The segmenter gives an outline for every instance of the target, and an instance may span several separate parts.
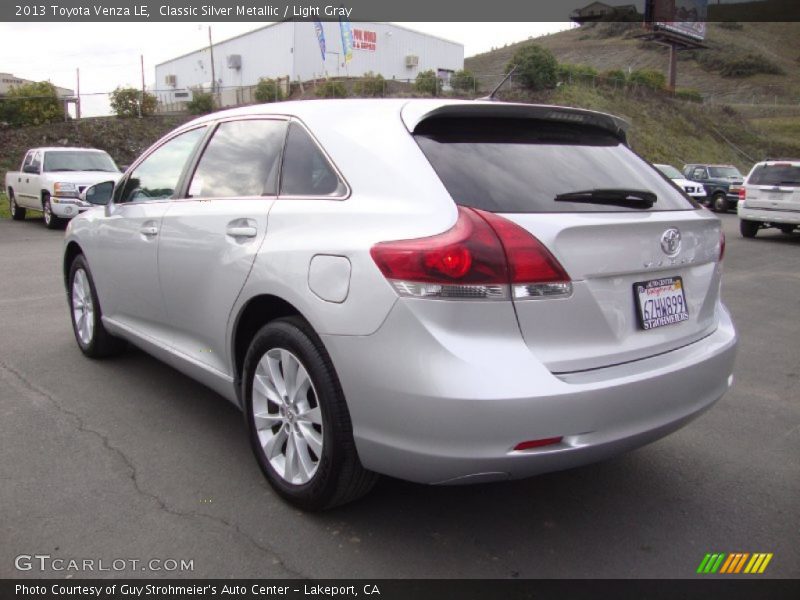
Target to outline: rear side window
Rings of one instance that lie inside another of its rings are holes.
[[[340,197],[346,195],[346,188],[344,184],[339,178],[325,156],[307,132],[298,123],[290,123],[283,162],[280,191],[281,196],[323,196]]]
[[[189,196],[198,198],[276,195],[281,152],[286,133],[286,122],[278,120],[244,120],[221,123],[213,135],[200,160],[189,187]]]
[[[441,118],[423,121],[415,132],[415,138],[456,203],[488,211],[504,213],[605,212],[642,211],[613,205],[555,201],[556,196],[573,192],[600,189],[620,189],[649,191],[656,194],[657,199],[650,211],[691,210],[697,206],[654,168],[605,130],[588,126],[527,119],[480,118],[476,119]]]
[[[771,165],[759,165],[753,171],[748,180],[748,184],[756,185],[787,186],[800,186],[800,166],[796,166],[789,164],[773,164]]]

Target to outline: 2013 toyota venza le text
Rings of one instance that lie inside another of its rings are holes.
[[[308,510],[345,503],[368,492],[379,473],[430,484],[455,484],[517,478],[596,461],[655,440],[685,424],[719,399],[731,384],[737,335],[719,294],[724,242],[719,222],[627,146],[624,121],[602,113],[551,106],[436,100],[334,100],[280,103],[218,112],[187,123],[155,144],[119,180],[89,187],[84,197],[97,206],[70,222],[66,236],[64,272],[75,336],[83,353],[94,358],[112,355],[128,340],[220,393],[244,411],[254,453],[269,482],[282,497]]]

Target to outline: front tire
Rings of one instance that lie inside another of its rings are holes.
[[[12,220],[20,221],[24,220],[26,215],[26,209],[18,206],[13,190],[9,190],[9,209]]]
[[[740,232],[743,237],[748,238],[754,238],[758,232],[760,226],[759,222],[744,220],[740,220]]]
[[[261,328],[253,339],[245,358],[242,387],[246,420],[252,449],[259,465],[270,484],[281,497],[304,510],[318,511],[352,501],[366,494],[374,485],[377,475],[363,468],[356,452],[349,413],[341,387],[330,358],[318,337],[309,324],[299,317],[288,317],[275,320]]]
[[[728,212],[728,203],[726,195],[723,193],[719,192],[712,197],[711,204],[714,212],[723,213]]]
[[[43,197],[43,208],[42,206],[44,224],[49,229],[60,229],[62,222],[62,220],[52,212],[51,200],[49,195],[45,194]]]
[[[68,281],[68,296],[72,325],[76,340],[83,354],[91,358],[103,358],[117,354],[125,347],[124,342],[108,333],[102,322],[102,312],[91,273],[83,255],[78,255],[71,264]]]

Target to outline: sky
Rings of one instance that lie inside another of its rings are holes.
[[[179,23],[0,23],[0,71],[33,80],[48,80],[60,87],[76,90],[76,69],[80,68],[82,106],[85,117],[108,113],[107,96],[101,95],[121,86],[141,87],[141,71],[140,56],[144,56],[145,84],[150,87],[155,79],[154,69],[157,64],[208,45],[208,23],[177,22]],[[466,58],[508,44],[570,28],[572,23],[492,23],[490,28],[484,23],[431,23],[416,22],[397,24],[464,44]],[[210,23],[214,43],[264,26],[262,22],[241,23]]]

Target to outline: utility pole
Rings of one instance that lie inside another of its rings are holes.
[[[76,120],[81,120],[81,109],[80,86],[80,72],[79,68],[76,68],[76,76],[77,80],[76,91],[77,96],[76,109]]]
[[[145,81],[144,66],[143,55],[140,55],[141,73],[141,77],[142,93],[140,105],[139,110],[139,117],[142,118],[146,92],[145,89]]]
[[[674,93],[676,88],[677,64],[677,57],[678,47],[674,42],[669,44],[669,58],[668,81],[668,90]]]
[[[216,87],[216,81],[214,59],[211,28],[209,24],[208,30],[209,46],[211,66],[212,84],[212,90],[211,88],[212,95],[215,95]]]

